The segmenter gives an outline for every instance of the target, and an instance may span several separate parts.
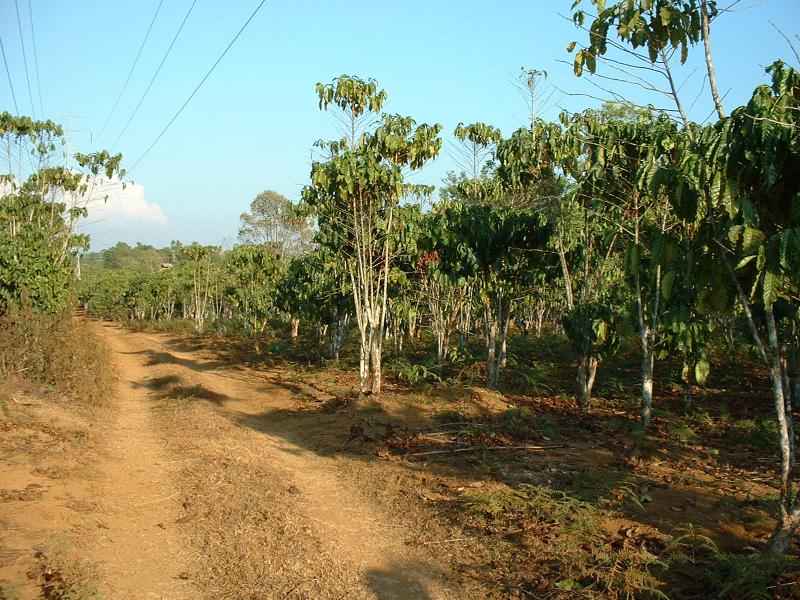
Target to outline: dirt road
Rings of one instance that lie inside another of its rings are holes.
[[[457,598],[435,557],[406,545],[409,524],[348,477],[348,459],[332,450],[331,435],[342,445],[341,431],[325,432],[325,422],[297,422],[289,417],[296,402],[289,386],[278,384],[270,374],[230,364],[177,338],[136,333],[106,325],[95,327],[107,341],[120,383],[111,408],[117,417],[106,433],[109,446],[106,462],[98,467],[101,475],[98,491],[106,515],[89,558],[103,566],[109,598],[277,597]]]

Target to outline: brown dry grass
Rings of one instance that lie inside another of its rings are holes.
[[[41,386],[14,379],[4,381],[0,389],[0,457],[0,597],[4,600],[21,600],[31,598],[64,599],[90,599],[99,597],[96,592],[97,568],[83,557],[81,546],[85,532],[96,525],[91,516],[95,507],[89,490],[92,467],[98,456],[98,440],[91,425],[98,409],[80,405],[55,393],[43,394]]]
[[[88,489],[91,466],[97,455],[99,442],[92,428],[112,383],[113,373],[107,366],[107,351],[103,342],[86,327],[85,323],[68,313],[54,316],[40,314],[25,306],[12,309],[0,319],[0,454],[3,458],[0,474],[0,552],[0,598],[92,599],[96,597],[96,568],[81,556],[82,552],[75,543],[82,535],[83,526],[71,515],[80,514],[88,519],[92,504]]]
[[[0,377],[5,378],[15,377],[47,386],[48,391],[56,391],[69,399],[88,405],[99,405],[110,388],[113,375],[108,366],[108,352],[102,341],[90,331],[83,321],[73,316],[69,310],[56,315],[40,313],[27,306],[12,306],[8,313],[0,317]]]
[[[187,545],[196,550],[195,572],[185,574],[192,581],[203,582],[198,593],[207,598],[267,599],[288,597],[324,599],[342,598],[345,589],[349,598],[372,598],[360,573],[343,565],[300,515],[296,490],[266,465],[263,457],[256,450],[256,433],[236,426],[219,414],[208,404],[193,398],[158,400],[154,406],[160,424],[171,441],[170,450],[177,460],[183,459],[178,483],[185,512],[178,520]]]

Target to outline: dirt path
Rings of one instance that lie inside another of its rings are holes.
[[[224,444],[228,456],[253,462],[249,470],[263,473],[266,481],[278,482],[295,497],[291,517],[295,531],[307,533],[320,546],[320,556],[332,557],[336,567],[364,585],[362,590],[331,590],[331,597],[375,597],[385,599],[456,598],[455,594],[432,559],[405,544],[405,530],[385,508],[369,501],[342,473],[340,455],[316,452],[315,438],[281,414],[294,404],[292,394],[262,373],[223,364],[214,357],[154,335],[139,334],[108,326],[97,326],[111,348],[120,379],[118,417],[111,447],[113,459],[106,468],[107,481],[103,492],[107,503],[114,506],[97,556],[115,575],[115,597],[147,598],[151,597],[178,598],[202,592],[204,582],[195,580],[190,588],[181,578],[192,550],[184,551],[171,526],[182,509],[175,482],[177,468],[166,454],[164,434],[153,422],[153,398],[190,396],[204,401],[192,405],[197,422],[225,418],[227,428],[208,444]],[[290,559],[312,564],[314,556],[294,556]],[[205,440],[195,440],[197,453]],[[296,596],[308,597],[297,588]],[[205,538],[216,535],[206,530]]]
[[[179,541],[166,526],[180,510],[178,493],[174,485],[174,468],[168,459],[164,447],[166,442],[154,426],[144,393],[134,382],[147,375],[147,368],[131,357],[124,355],[126,345],[120,332],[109,332],[107,339],[112,350],[115,364],[119,369],[120,380],[110,413],[116,416],[116,422],[110,423],[106,432],[107,458],[97,465],[99,481],[98,497],[100,501],[102,518],[98,525],[98,534],[94,545],[89,550],[89,558],[102,566],[110,589],[105,595],[114,598],[142,598],[177,599],[189,597],[186,583],[181,577],[186,570],[186,557]]]

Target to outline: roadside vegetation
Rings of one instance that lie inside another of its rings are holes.
[[[419,526],[409,528],[408,546],[440,546],[451,567],[450,578],[474,597],[796,598],[800,587],[800,502],[794,418],[800,405],[800,72],[780,60],[771,64],[747,104],[727,112],[717,91],[710,40],[716,2],[576,1],[572,10],[584,42],[570,42],[577,77],[612,67],[608,47],[627,53],[667,81],[670,112],[615,101],[550,121],[537,118],[509,135],[486,123],[460,124],[452,133],[467,160],[436,189],[411,183],[412,175],[442,152],[442,127],[383,111],[388,94],[375,81],[344,74],[315,88],[319,105],[343,124],[341,139],[319,142],[309,181],[297,203],[266,190],[241,217],[240,243],[231,248],[173,242],[169,248],[122,244],[94,253],[74,228],[93,185],[119,171],[120,156],[77,155],[77,168],[41,166],[27,176],[5,174],[0,223],[0,375],[14,374],[90,401],[103,395],[102,350],[84,336],[72,315],[75,306],[88,318],[122,322],[133,330],[165,334],[165,344],[187,339],[227,364],[262,370],[297,397],[293,410],[259,416],[262,421],[293,420],[311,449],[344,452],[355,463],[349,476],[364,483],[359,493],[385,496]],[[706,125],[689,121],[671,70],[703,45],[716,120]],[[16,151],[55,152],[60,127],[3,114],[0,141]],[[161,394],[169,430],[185,397],[219,402],[220,398],[198,390]],[[537,71],[523,72],[524,85],[535,87]],[[260,483],[242,491],[256,502]],[[236,584],[219,578],[220,591]]]

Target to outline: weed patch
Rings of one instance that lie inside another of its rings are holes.
[[[88,404],[99,404],[106,394],[111,382],[111,371],[105,368],[107,361],[107,350],[102,342],[88,330],[85,323],[72,317],[68,311],[57,315],[41,314],[26,305],[19,307],[11,306],[8,312],[0,318],[0,376],[7,378],[13,376],[44,385],[46,390],[52,392],[57,391],[70,399]]]
[[[792,586],[796,586],[800,580],[800,563],[790,558],[765,555],[757,552],[743,553],[722,553],[713,541],[689,528],[687,533],[675,539],[667,549],[669,565],[668,576],[683,584],[685,594],[701,594],[705,597],[728,599],[767,600],[778,597],[788,597],[781,594],[781,588],[791,593]],[[786,584],[775,583],[785,578]]]
[[[777,425],[772,418],[764,418],[760,420],[750,419],[744,419],[731,422],[725,435],[725,440],[728,444],[749,446],[765,452],[772,452],[777,447],[778,439]]]
[[[38,568],[29,574],[30,578],[36,580],[40,589],[41,597],[45,600],[100,600],[102,596],[94,579],[96,575],[87,563],[74,558],[68,559],[63,551],[59,552],[51,557],[40,551],[36,556],[39,561]]]
[[[520,539],[533,555],[540,571],[536,580],[525,583],[521,586],[537,593],[547,591],[553,593],[581,591],[590,595],[608,598],[629,598],[664,595],[657,591],[663,583],[658,575],[665,565],[659,556],[670,540],[655,529],[625,521],[612,510],[572,496],[547,486],[523,484],[512,490],[472,490],[462,493],[461,506],[468,519],[476,520],[476,525],[495,533],[522,535]]]
[[[530,410],[524,407],[519,407],[506,410],[499,415],[497,423],[498,430],[502,433],[511,437],[519,439],[529,439],[542,435],[549,437],[553,437],[561,432],[561,427],[546,415],[536,416],[531,413]]]

